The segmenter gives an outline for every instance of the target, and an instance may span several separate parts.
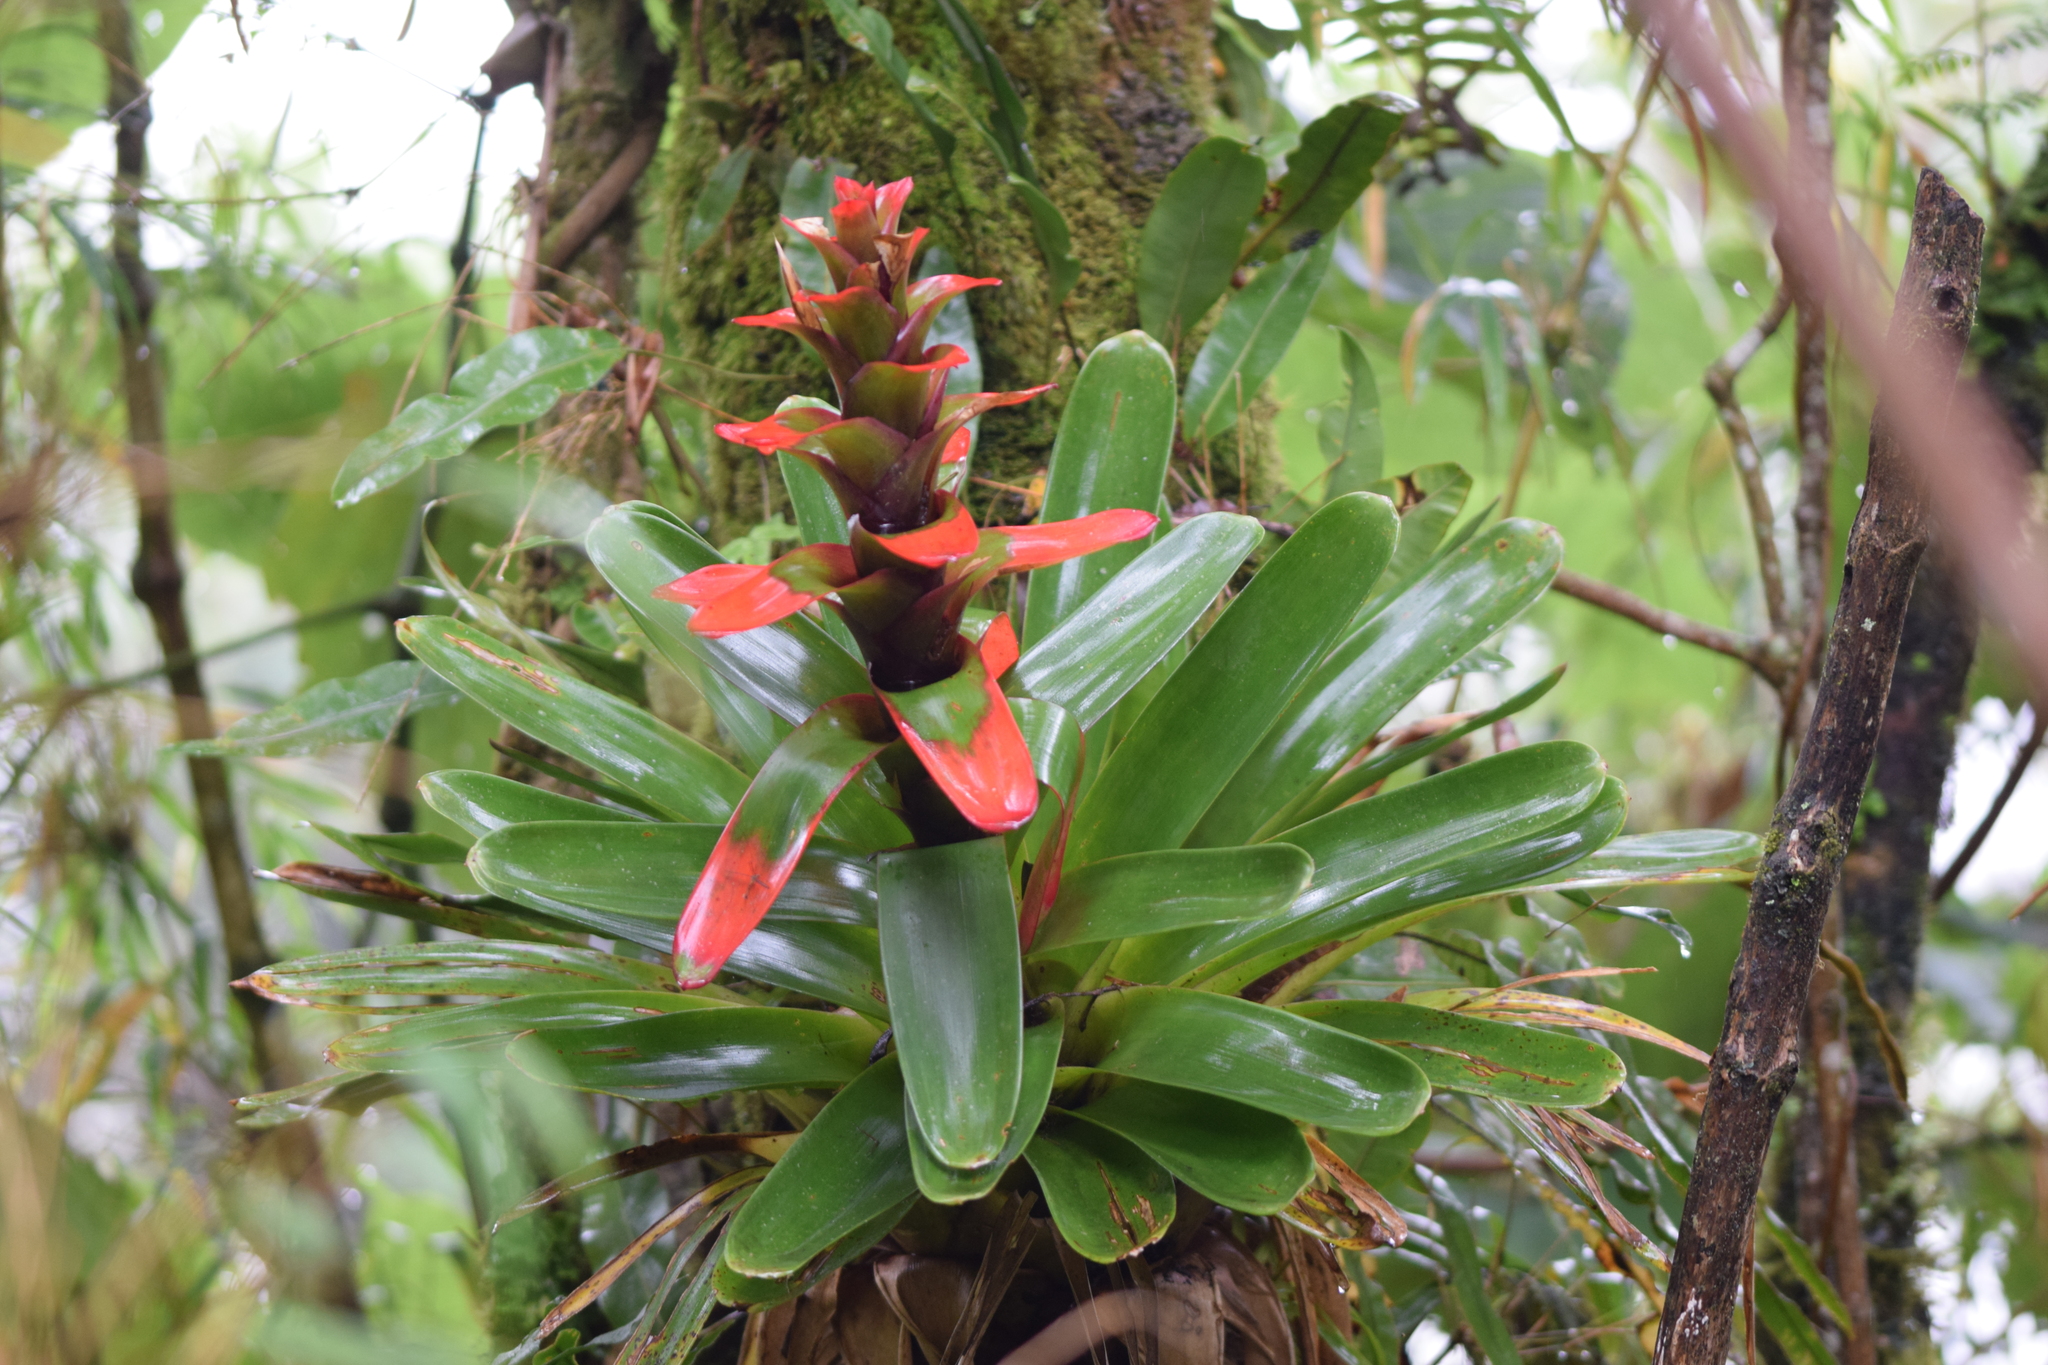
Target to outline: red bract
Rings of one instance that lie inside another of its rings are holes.
[[[786,331],[818,353],[833,380],[838,406],[790,406],[761,421],[722,424],[718,435],[766,454],[787,451],[823,474],[848,520],[848,544],[805,545],[765,566],[710,565],[658,590],[655,596],[695,607],[690,629],[713,637],[768,625],[822,600],[840,613],[858,644],[885,715],[861,714],[861,731],[899,737],[967,823],[991,833],[1019,828],[1035,814],[1037,789],[1030,753],[997,680],[1018,657],[1009,619],[1000,615],[978,643],[960,631],[962,615],[972,598],[998,575],[1035,569],[1149,534],[1158,520],[1149,512],[1125,509],[1043,526],[977,528],[963,502],[936,487],[941,466],[965,460],[971,443],[966,424],[993,408],[1021,403],[1049,389],[947,396],[947,375],[969,358],[956,345],[926,345],[930,328],[945,304],[966,291],[1001,282],[958,275],[911,276],[925,230],[899,231],[899,218],[913,184],[907,179],[878,187],[840,179],[831,219],[792,220],[789,225],[818,251],[835,285],[830,294],[803,290],[785,256],[781,269],[789,306],[735,322]],[[841,768],[831,783],[809,791],[801,829],[770,830],[750,787],[747,820],[736,814],[691,896],[677,931],[678,967],[686,986],[707,982],[781,891],[820,814],[850,775]],[[755,788],[774,770],[779,785],[803,787],[802,770],[771,758]]]

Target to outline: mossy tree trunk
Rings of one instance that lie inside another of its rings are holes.
[[[1084,273],[1061,307],[1051,307],[1046,271],[1028,223],[998,164],[959,112],[935,97],[931,105],[959,138],[949,169],[894,82],[875,60],[844,43],[817,0],[699,0],[678,70],[684,109],[666,164],[672,258],[693,201],[723,155],[749,143],[757,150],[745,185],[719,236],[664,269],[675,350],[710,369],[693,376],[703,401],[749,419],[765,415],[790,393],[829,393],[826,378],[796,343],[778,333],[728,325],[734,316],[769,311],[783,303],[774,250],[781,188],[797,157],[842,161],[864,180],[917,179],[906,221],[928,227],[961,272],[1004,279],[1004,287],[969,294],[987,389],[1014,389],[1071,376],[1090,347],[1138,323],[1133,285],[1140,228],[1167,174],[1202,136],[1213,98],[1209,0],[1053,0],[1031,6],[967,0],[1031,113],[1030,141],[1048,193],[1065,214]],[[1047,463],[1061,406],[1052,396],[984,417],[974,470],[987,479],[1022,486]],[[983,104],[930,0],[878,0],[905,55],[974,104]],[[715,441],[711,455],[714,537],[736,535],[765,516],[764,498],[779,498],[750,451]],[[1021,500],[980,488],[976,510],[1001,521],[1022,519]],[[748,381],[737,374],[791,376]]]

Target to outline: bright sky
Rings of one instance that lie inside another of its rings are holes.
[[[180,193],[208,194],[221,163],[262,166],[276,137],[276,167],[309,190],[368,186],[351,204],[335,200],[304,215],[321,226],[315,237],[359,247],[415,239],[444,252],[458,225],[477,132],[477,115],[455,95],[481,83],[478,68],[511,24],[504,0],[419,0],[404,41],[400,42],[409,0],[284,0],[258,20],[254,3],[242,3],[251,51],[242,53],[224,3],[211,4],[153,78],[152,162],[159,176]],[[485,226],[503,216],[517,175],[537,161],[541,132],[540,108],[527,87],[500,100],[485,143],[480,207]],[[104,126],[84,130],[45,175],[57,184],[105,182],[113,153]],[[151,240],[151,260],[158,265],[178,249],[170,239]]]

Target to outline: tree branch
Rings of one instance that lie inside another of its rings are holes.
[[[1866,494],[1851,533],[1843,585],[1806,739],[1771,828],[1732,978],[1723,1035],[1712,1062],[1702,1127],[1656,1348],[1656,1365],[1722,1365],[1751,1217],[1776,1113],[1798,1070],[1798,1033],[1822,927],[1870,769],[1913,580],[1928,539],[1925,513],[1887,392],[1873,420]],[[1894,310],[1891,341],[1902,348],[1920,374],[1952,388],[1975,307],[1983,224],[1938,173],[1928,170],[1920,180],[1909,256]]]
[[[1930,904],[1937,907],[1954,888],[1961,875],[1980,850],[2048,735],[2048,710],[2037,706],[2029,735],[2020,747],[2004,782],[1988,810],[1948,868],[1943,871],[1928,893]]]
[[[1565,569],[1559,571],[1552,584],[1552,589],[1629,619],[1656,631],[1744,662],[1773,688],[1781,688],[1789,674],[1789,663],[1774,641],[1747,636],[1696,621],[1653,604],[1621,588]]]
[[[1817,281],[1807,281],[1777,242],[1783,280],[1797,310],[1794,347],[1793,407],[1800,454],[1800,480],[1793,514],[1805,636],[1817,638],[1826,627],[1827,562],[1832,552],[1831,493],[1834,447],[1827,381],[1827,314]],[[1790,161],[1798,169],[1791,188],[1813,201],[1831,202],[1834,158],[1829,61],[1837,0],[1793,0],[1786,6],[1781,45],[1782,96],[1787,122]],[[1788,699],[1787,710],[1797,710],[1797,696]]]
[[[1701,383],[1713,400],[1730,441],[1732,456],[1747,505],[1767,613],[1773,632],[1782,635],[1790,630],[1782,566],[1774,532],[1775,516],[1764,481],[1760,456],[1745,414],[1735,394],[1734,381],[1759,350],[1775,334],[1790,309],[1790,294],[1781,289],[1764,315],[1741,335],[1707,371]]]

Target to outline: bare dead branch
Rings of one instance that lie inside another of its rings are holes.
[[[1789,626],[1783,571],[1774,531],[1775,517],[1770,501],[1755,440],[1735,391],[1735,379],[1761,348],[1776,333],[1790,309],[1790,294],[1781,289],[1763,316],[1744,332],[1706,372],[1702,384],[1714,402],[1731,445],[1731,454],[1746,501],[1768,619],[1775,634],[1786,634]]]
[[[2030,733],[2017,752],[2005,779],[1989,808],[1951,864],[1939,876],[1929,893],[1929,902],[1937,907],[1954,888],[1958,880],[1982,847],[2048,735],[2048,709],[2036,707]]]
[[[1752,637],[1702,623],[1651,603],[1623,589],[1569,570],[1560,570],[1552,584],[1552,589],[1634,621],[1650,629],[1744,662],[1773,688],[1781,688],[1790,671],[1789,662],[1774,641]]]

